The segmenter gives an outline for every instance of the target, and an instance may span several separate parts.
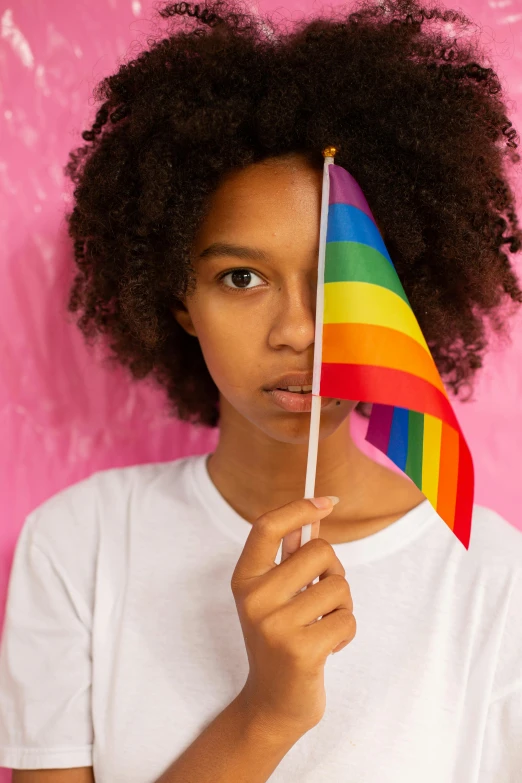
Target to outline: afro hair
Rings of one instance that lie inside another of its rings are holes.
[[[166,390],[172,416],[211,428],[219,425],[219,391],[208,371],[198,341],[177,323],[172,310],[195,285],[190,249],[211,197],[225,174],[269,158],[301,152],[318,170],[323,168],[322,148],[333,144],[338,150],[335,161],[355,177],[377,217],[383,238],[445,384],[457,395],[470,390],[489,343],[488,324],[497,335],[505,336],[508,316],[522,300],[521,286],[505,250],[518,253],[522,240],[506,167],[519,161],[516,132],[507,116],[501,83],[478,46],[455,33],[472,23],[457,11],[425,6],[415,0],[362,0],[350,9],[338,7],[329,15],[300,20],[287,26],[244,9],[237,0],[219,0],[202,5],[181,2],[161,6],[158,23],[168,29],[96,86],[97,109],[94,124],[81,134],[86,144],[71,151],[65,171],[75,185],[72,211],[66,216],[77,268],[67,305],[88,342],[102,334],[110,347],[110,360],[128,367],[134,379],[150,376]],[[368,411],[361,402],[356,409],[367,417]]]

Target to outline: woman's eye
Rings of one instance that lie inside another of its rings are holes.
[[[219,283],[225,288],[238,291],[243,289],[248,290],[252,290],[248,288],[248,284],[251,280],[252,276],[260,278],[253,272],[247,269],[238,268],[231,271],[226,272],[219,276]],[[231,278],[232,285],[224,283],[224,280],[230,276]]]

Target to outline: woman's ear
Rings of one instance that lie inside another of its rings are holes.
[[[175,319],[186,332],[192,336],[197,337],[196,331],[189,313],[186,307],[182,302],[179,302],[170,309]]]

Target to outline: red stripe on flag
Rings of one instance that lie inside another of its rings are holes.
[[[460,427],[448,398],[428,381],[400,370],[375,366],[339,363],[321,363],[320,396],[392,405],[430,414],[449,424],[460,433]]]
[[[468,550],[470,538],[473,506],[474,486],[474,470],[471,455],[465,439],[461,436],[460,443],[458,486],[455,511],[455,521],[453,531],[457,537]]]

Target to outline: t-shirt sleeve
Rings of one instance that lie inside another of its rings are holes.
[[[498,781],[504,783],[520,783],[522,774],[522,679],[519,686],[492,701],[489,707],[482,751],[479,777],[477,783],[491,783]]]
[[[0,767],[19,769],[40,769],[92,766],[93,732],[91,714],[91,638],[92,613],[87,602],[53,553],[52,547],[46,552],[45,541],[34,535],[33,525],[38,515],[34,512],[26,518],[16,544],[8,588],[5,616],[0,644]]]
[[[522,624],[520,615],[522,604],[522,569],[518,567],[512,579],[507,580],[510,586],[509,597],[504,618],[502,639],[499,648],[497,664],[490,701],[487,712],[478,783],[520,783],[522,779]]]

